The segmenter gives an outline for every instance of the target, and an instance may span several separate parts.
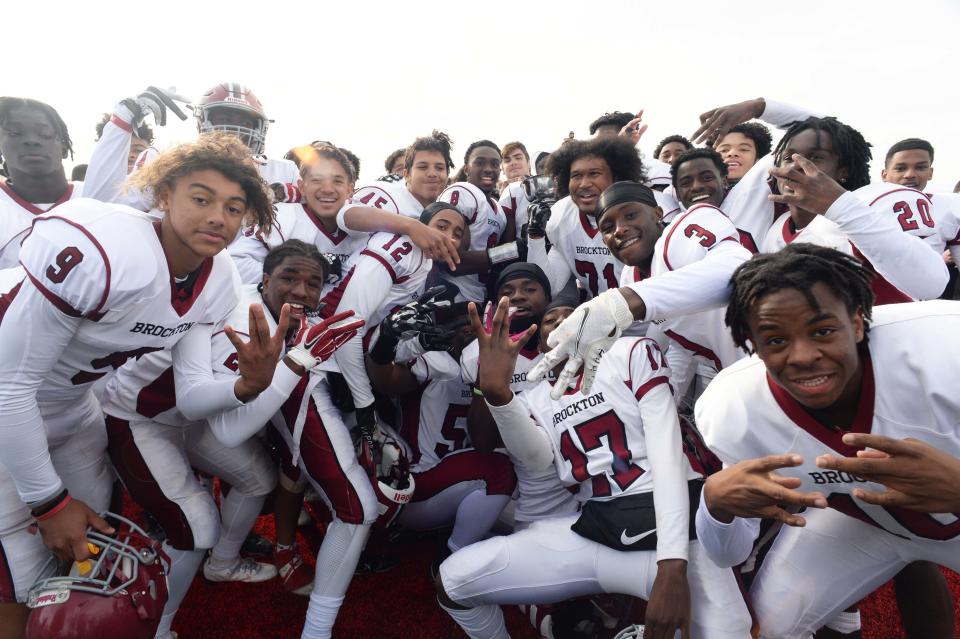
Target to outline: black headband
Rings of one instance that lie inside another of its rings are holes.
[[[551,297],[551,290],[549,280],[544,272],[538,265],[524,262],[510,264],[502,271],[496,282],[496,290],[498,294],[500,289],[507,281],[524,278],[536,281],[541,284],[549,300]]]
[[[627,181],[621,181],[613,184],[603,191],[600,197],[596,218],[598,222],[606,211],[615,206],[628,202],[636,202],[654,207],[658,206],[653,191],[648,187],[637,182]]]
[[[434,215],[444,210],[451,210],[460,214],[460,211],[454,206],[446,202],[438,201],[439,202],[434,202],[425,207],[419,219],[422,224],[427,225]]]

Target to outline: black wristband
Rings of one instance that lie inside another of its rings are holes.
[[[378,338],[368,351],[368,355],[375,364],[381,365],[385,365],[393,363],[396,353],[397,346],[399,342],[399,338],[391,335],[387,335],[387,332],[381,327]]]
[[[55,496],[43,502],[31,506],[31,515],[36,518],[38,518],[53,510],[69,497],[68,489],[64,488]]]

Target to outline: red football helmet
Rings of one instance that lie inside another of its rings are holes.
[[[27,605],[30,609],[25,639],[151,639],[155,633],[168,597],[167,575],[171,565],[159,542],[150,538],[146,532],[127,519],[107,512],[106,516],[118,531],[112,537],[89,529],[87,535],[90,544],[98,549],[92,559],[73,563],[67,575],[39,580],[29,591]]]
[[[194,110],[200,132],[221,131],[237,135],[251,150],[254,155],[262,155],[264,151],[266,133],[270,122],[259,99],[248,87],[235,83],[221,83],[211,88],[202,95]],[[252,116],[258,121],[254,128],[236,124],[213,124],[210,113],[219,109],[225,109],[239,111]]]
[[[415,488],[415,479],[409,471],[409,465],[405,452],[395,439],[379,430],[375,439],[376,445],[379,449],[375,455],[376,477],[369,476],[378,500],[378,518],[374,524],[378,527],[386,528],[390,526],[399,514],[403,506],[411,501]]]

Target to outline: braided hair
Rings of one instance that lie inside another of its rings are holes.
[[[846,168],[848,175],[844,187],[851,191],[858,189],[870,183],[869,170],[869,163],[872,157],[871,146],[864,138],[860,132],[832,117],[810,117],[805,120],[793,123],[778,144],[774,152],[775,163],[779,166],[790,140],[803,131],[810,130],[829,135],[832,141],[832,146],[839,158],[839,168]]]
[[[316,261],[320,266],[325,277],[329,270],[329,261],[314,244],[310,244],[294,239],[290,239],[270,250],[263,262],[263,272],[269,275],[286,259],[290,257],[301,257]]]
[[[732,290],[725,316],[725,323],[730,328],[734,342],[739,347],[749,350],[747,343],[750,338],[749,315],[754,306],[767,296],[785,289],[792,289],[801,293],[813,309],[819,310],[819,305],[812,292],[814,284],[823,283],[838,298],[844,302],[846,308],[851,314],[861,309],[864,315],[867,331],[874,299],[871,287],[872,274],[856,258],[831,248],[807,243],[794,243],[775,253],[758,254],[738,267],[731,278]]]
[[[63,160],[69,156],[73,160],[73,148],[66,124],[56,110],[50,105],[33,99],[4,96],[0,98],[0,128],[7,125],[11,112],[16,109],[21,109],[42,112],[47,117],[63,147]],[[0,154],[0,165],[6,166]]]

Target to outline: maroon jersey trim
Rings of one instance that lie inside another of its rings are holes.
[[[844,432],[870,433],[872,429],[875,401],[875,380],[869,350],[863,349],[861,359],[863,373],[858,406],[852,427],[847,431],[825,425],[816,419],[796,400],[773,380],[768,372],[766,376],[768,387],[778,405],[794,423],[819,441],[844,456],[856,456],[856,452],[860,449],[846,445],[842,440]]]
[[[687,350],[695,354],[711,360],[718,372],[723,368],[719,358],[714,351],[707,347],[692,341],[670,329],[663,332],[682,347]]]
[[[586,215],[578,209],[579,219],[585,233],[592,239],[596,236],[599,231],[599,228],[593,228],[587,219]]]
[[[73,182],[68,182],[66,190],[57,201],[53,203],[51,207],[46,211],[37,207],[32,203],[25,200],[9,187],[6,180],[0,180],[0,190],[2,190],[21,207],[34,215],[43,214],[65,202],[71,198],[73,192],[74,186]]]
[[[361,250],[361,255],[366,255],[375,259],[383,265],[390,275],[392,282],[396,284],[400,282],[392,265],[391,265],[380,255],[367,249]],[[407,277],[401,281],[406,281]]]
[[[305,204],[301,204],[305,213],[308,218],[324,236],[328,238],[335,245],[339,245],[347,236],[347,234],[338,228],[336,233],[332,234],[326,229],[311,209]]]

